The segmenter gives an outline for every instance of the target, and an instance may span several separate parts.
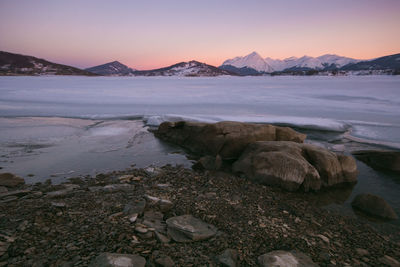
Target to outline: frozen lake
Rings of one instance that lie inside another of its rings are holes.
[[[227,77],[205,78],[155,77],[0,77],[0,116],[6,117],[25,116],[50,116],[100,119],[109,118],[144,117],[149,119],[149,124],[157,124],[161,121],[181,117],[207,121],[230,120],[283,123],[308,128],[315,128],[340,131],[351,130],[352,135],[374,141],[383,142],[400,149],[400,77],[395,76],[299,77]]]
[[[400,76],[298,77],[226,77],[204,78],[158,77],[0,77],[0,165],[2,172],[9,171],[25,177],[28,182],[43,181],[51,177],[56,183],[77,175],[93,175],[97,173],[128,168],[134,164],[139,167],[151,165],[180,164],[190,166],[190,162],[181,154],[176,153],[179,149],[162,143],[146,130],[148,126],[156,126],[163,121],[186,119],[211,122],[229,120],[290,125],[308,134],[308,142],[324,146],[336,151],[348,153],[354,150],[371,147],[386,147],[400,150]],[[400,178],[393,175],[377,172],[358,161],[360,171],[359,184],[342,199],[348,202],[356,193],[370,192],[385,196],[400,213]]]

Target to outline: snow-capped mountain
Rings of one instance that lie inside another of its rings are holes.
[[[0,51],[0,75],[83,75],[92,76],[97,75],[84,70],[73,67],[65,65],[50,62],[43,59],[35,58],[37,57],[23,55]]]
[[[356,63],[360,60],[329,54],[328,54],[317,57],[304,56],[299,58],[295,57],[291,57],[283,60],[276,59],[272,59],[268,57],[264,60],[272,66],[275,71],[282,71],[288,69],[304,69],[302,70],[310,69],[317,70],[338,69],[346,65],[352,63]]]
[[[130,68],[127,66],[117,61],[112,62],[100,65],[85,69],[85,70],[99,75],[110,76],[121,76],[132,75],[134,71],[137,71],[134,69]]]
[[[253,69],[259,72],[262,72],[269,73],[274,71],[272,67],[256,52],[252,52],[252,53],[246,56],[240,57],[235,57],[235,58],[224,61],[222,65],[228,65],[233,66],[237,68],[241,68],[245,67]]]
[[[132,73],[136,76],[184,76],[188,77],[205,76],[210,76],[231,75],[235,75],[234,73],[224,70],[218,68],[207,64],[196,61],[190,61],[188,62],[183,62],[176,64],[172,65],[168,67],[158,69],[141,71],[136,71]]]
[[[248,69],[253,69],[260,73],[266,72],[268,73],[287,70],[329,70],[338,69],[346,65],[359,62],[359,60],[336,55],[328,54],[317,57],[304,56],[299,58],[295,57],[291,57],[281,60],[268,57],[263,59],[258,53],[254,52],[244,57],[236,57],[225,61],[220,68],[227,69],[231,66],[236,67],[235,71],[240,72],[240,69],[245,68],[246,73],[251,73]]]

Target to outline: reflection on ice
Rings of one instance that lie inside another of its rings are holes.
[[[147,130],[142,121],[117,120],[109,121],[97,121],[77,119],[49,118],[0,118],[1,132],[0,145],[1,157],[0,166],[2,171],[11,172],[26,178],[28,182],[33,182],[43,181],[51,177],[56,182],[60,182],[67,177],[90,174],[128,168],[133,164],[139,167],[143,167],[153,164],[159,165],[172,164],[184,164],[188,167],[190,163],[182,154],[169,154],[177,150],[161,143]],[[32,173],[36,175],[33,177],[27,177]]]

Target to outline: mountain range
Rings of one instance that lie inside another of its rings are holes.
[[[182,62],[166,67],[157,69],[149,70],[141,70],[141,71],[130,68],[117,61],[101,65],[86,69],[88,71],[95,73],[99,75],[118,76],[190,76],[208,76],[231,75],[237,75],[230,72],[207,64],[196,61]]]
[[[0,75],[62,75],[113,76],[206,76],[234,75],[237,76],[260,75],[311,75],[318,74],[322,75],[351,74],[361,74],[365,75],[372,74],[400,74],[400,54],[396,54],[382,57],[370,60],[361,60],[329,54],[317,57],[304,56],[299,58],[293,57],[282,59],[262,58],[257,52],[253,52],[246,56],[225,60],[221,66],[217,67],[196,61],[182,62],[167,67],[150,70],[136,70],[116,61],[89,68],[83,70],[73,67],[54,63],[34,57],[0,51]]]
[[[360,62],[361,60],[329,54],[317,57],[304,56],[299,58],[295,57],[290,57],[282,60],[278,59],[273,59],[269,57],[263,59],[256,51],[246,56],[229,59],[223,62],[221,68],[226,69],[230,67],[241,68],[245,67],[253,69],[259,73],[269,73],[286,71],[291,70],[289,71],[325,70],[336,70],[347,65]],[[242,74],[239,69],[238,74]]]

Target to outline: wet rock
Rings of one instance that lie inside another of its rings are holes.
[[[400,172],[400,151],[375,150],[366,150],[362,151],[356,151],[352,153],[355,157],[366,164],[375,169],[382,170],[388,170],[396,172]]]
[[[352,183],[356,182],[357,176],[357,167],[354,159],[348,156],[339,155],[322,148],[306,144],[300,144],[292,142],[285,142],[264,141],[252,143],[248,146],[239,159],[232,165],[233,172],[245,174],[246,177],[260,183],[268,185],[277,185],[289,191],[294,191],[301,188],[305,191],[314,190],[318,190],[322,187],[329,187],[345,183]]]
[[[156,266],[169,267],[175,266],[175,264],[173,260],[168,256],[162,256],[158,258],[155,261],[155,263],[158,265]]]
[[[89,266],[92,267],[144,267],[146,263],[146,259],[142,257],[137,255],[131,254],[126,254],[106,253],[102,253],[91,262]]]
[[[173,217],[166,220],[167,225],[168,235],[171,236],[174,241],[179,242],[188,242],[199,241],[207,239],[215,235],[217,231],[216,227],[210,224],[206,223],[201,220],[196,218],[191,215],[183,215],[181,216]]]
[[[237,264],[238,254],[236,250],[232,249],[225,249],[221,254],[217,256],[218,263],[222,266],[227,267],[234,267],[238,266]]]
[[[0,186],[11,187],[16,187],[25,184],[25,180],[22,178],[15,175],[11,173],[0,173]]]
[[[362,211],[370,215],[371,215],[386,219],[397,219],[398,217],[397,215],[391,206],[382,198],[378,196],[371,194],[360,194],[355,197],[355,198],[351,203],[353,207]]]
[[[184,147],[194,153],[202,155],[211,155],[213,156],[220,155],[222,160],[237,159],[241,154],[248,144],[258,141],[285,141],[303,142],[306,136],[291,129],[286,127],[281,127],[264,124],[258,124],[235,122],[226,121],[212,124],[204,123],[179,121],[181,122],[163,122],[155,133],[157,137]]]
[[[259,266],[264,267],[313,267],[313,266],[317,267],[318,265],[313,262],[311,258],[301,252],[276,250],[262,255],[258,257]]]
[[[219,155],[215,156],[211,156],[207,155],[200,158],[192,167],[193,169],[198,170],[217,170],[221,169],[222,164],[222,160],[220,156]]]

